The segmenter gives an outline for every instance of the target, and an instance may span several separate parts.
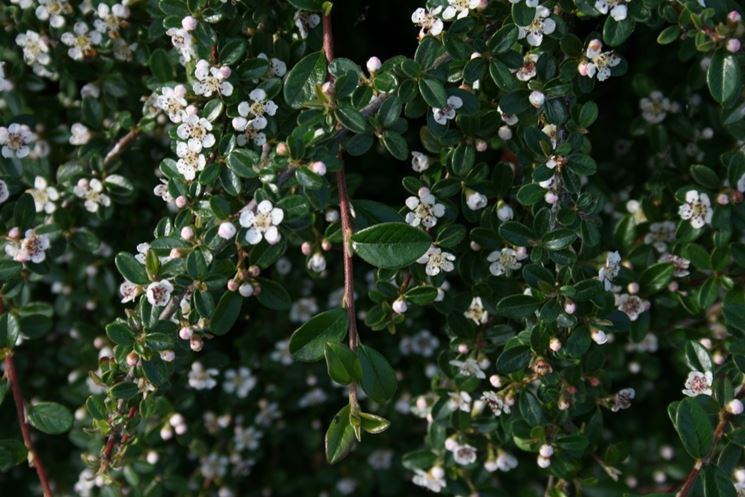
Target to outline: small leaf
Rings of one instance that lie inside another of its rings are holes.
[[[144,266],[137,261],[134,256],[126,252],[120,252],[115,258],[115,264],[121,275],[130,282],[140,285],[146,285],[150,281]]]
[[[426,252],[431,245],[431,238],[426,232],[404,223],[387,222],[375,225],[355,233],[352,238],[354,251],[364,260],[375,267],[384,268],[396,268],[406,266],[414,262]]]
[[[315,361],[323,358],[325,346],[329,342],[340,342],[347,334],[349,323],[346,309],[336,308],[318,314],[309,320],[292,333],[289,344],[289,349],[295,359],[303,361]]]
[[[28,407],[27,416],[32,426],[45,433],[50,434],[60,434],[65,432],[70,429],[73,421],[73,416],[68,408],[60,404],[53,402],[39,402]]]
[[[675,428],[679,435],[684,447],[691,457],[696,458],[700,458],[707,454],[711,446],[713,439],[713,425],[707,414],[695,398],[687,398],[675,404],[670,410],[670,414]]]
[[[236,292],[226,291],[220,299],[210,322],[210,331],[218,335],[223,335],[230,331],[240,315],[243,301],[243,297]]]
[[[324,354],[327,366],[327,371],[332,380],[342,384],[348,384],[354,381],[360,381],[362,376],[361,364],[355,353],[343,344],[334,342],[326,342],[324,349]]]
[[[722,103],[726,102],[742,91],[743,81],[743,72],[734,55],[725,53],[722,49],[713,55],[707,71],[707,82],[711,95],[717,102]]]
[[[390,421],[382,417],[373,414],[360,412],[359,415],[362,429],[368,433],[375,434],[381,433],[388,429],[390,425]]]
[[[327,67],[325,55],[322,51],[318,51],[305,56],[290,70],[286,78],[283,93],[285,100],[292,108],[299,109],[307,102],[316,98],[316,86],[321,84],[325,81],[327,73]]]
[[[362,345],[357,348],[357,355],[360,361],[362,370],[362,376],[361,385],[367,395],[373,400],[380,403],[386,402],[392,398],[397,388],[397,382],[395,372],[384,356],[372,348]]]
[[[531,295],[518,294],[505,297],[499,301],[496,308],[497,314],[514,319],[521,319],[533,315],[538,308],[539,302],[537,298]]]
[[[355,439],[354,430],[350,422],[350,406],[346,405],[335,415],[328,428],[325,435],[325,450],[327,462],[331,464],[335,464],[345,458],[351,450],[354,444]]]

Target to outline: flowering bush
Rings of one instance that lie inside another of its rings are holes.
[[[400,2],[332,2],[321,0],[10,0],[0,4],[0,222],[2,226],[0,269],[0,487],[3,495],[86,496],[425,495],[431,492],[457,496],[745,496],[743,401],[745,394],[745,117],[742,4],[730,0],[411,0],[410,21]],[[377,12],[404,18],[412,46],[386,45],[396,54],[382,62],[386,26],[374,26],[379,39],[365,40],[356,30]],[[362,61],[344,57],[361,46],[369,51]]]

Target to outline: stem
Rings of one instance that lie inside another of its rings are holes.
[[[350,204],[343,164],[341,168],[336,174],[336,179],[338,192],[343,241],[344,296],[343,301],[347,311],[349,326],[349,346],[352,351],[356,350],[358,343],[358,336],[354,298],[354,285],[353,262],[352,244],[351,240],[352,234]],[[326,9],[323,16],[323,49],[328,63],[334,59],[334,45],[330,9]],[[349,385],[349,403],[354,413],[358,405],[357,394],[357,386],[354,382]]]
[[[727,427],[733,415],[725,409],[720,416],[720,420],[714,431],[712,444],[708,454],[702,459],[698,459],[687,475],[680,489],[676,494],[676,497],[687,497],[695,484],[700,472],[709,464],[716,454],[716,448],[719,441],[725,433]],[[741,386],[734,398],[741,399],[745,396],[745,387]]]
[[[135,127],[132,129],[116,142],[110,151],[106,155],[103,162],[104,165],[108,165],[118,157],[135,139],[139,135],[140,131],[139,127]]]
[[[8,380],[14,400],[18,420],[24,443],[28,451],[30,463],[34,466],[45,497],[53,497],[53,495],[44,466],[34,447],[29,426],[26,419],[25,410],[25,402],[18,378],[13,358],[12,352],[9,352],[5,358],[5,374]],[[0,296],[0,314],[4,313],[4,302]]]

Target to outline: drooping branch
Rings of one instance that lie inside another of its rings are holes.
[[[44,466],[35,449],[26,417],[25,410],[25,401],[17,374],[13,357],[12,352],[9,352],[5,358],[5,375],[10,386],[16,409],[17,416],[23,440],[29,454],[29,460],[35,469],[44,495],[44,497],[54,497],[51,488]],[[0,316],[5,312],[3,299],[0,296]]]
[[[140,127],[135,127],[118,140],[106,155],[103,162],[104,165],[108,165],[121,155],[124,151],[140,134]]]

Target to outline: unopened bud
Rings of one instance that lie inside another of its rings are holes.
[[[179,337],[183,340],[190,340],[193,335],[193,330],[191,327],[185,326],[179,330]]]
[[[129,353],[126,357],[126,362],[128,366],[132,367],[136,366],[139,362],[139,355],[135,352],[134,351]]]
[[[400,297],[394,301],[392,305],[392,308],[394,312],[398,314],[402,314],[406,312],[408,308],[406,301],[401,297]]]
[[[327,172],[327,168],[324,162],[320,161],[315,161],[310,167],[311,171],[321,176],[324,176]]]
[[[220,224],[218,230],[218,236],[223,239],[231,239],[236,233],[236,229],[232,222],[225,221]]]
[[[238,290],[239,284],[236,280],[232,279],[227,281],[227,288],[229,291],[234,292]]]
[[[738,399],[731,399],[727,404],[726,408],[728,412],[734,415],[739,415],[743,413],[744,407],[742,402]]]
[[[188,202],[188,201],[186,197],[182,195],[180,195],[175,199],[175,203],[178,208],[182,208],[186,206]]]
[[[377,57],[373,56],[374,57],[369,58],[366,64],[367,69],[370,74],[374,74],[378,71],[379,71],[382,66],[382,64],[381,60]]]
[[[191,240],[194,236],[194,232],[193,228],[189,226],[186,226],[181,229],[180,234],[181,238],[185,240]]]

